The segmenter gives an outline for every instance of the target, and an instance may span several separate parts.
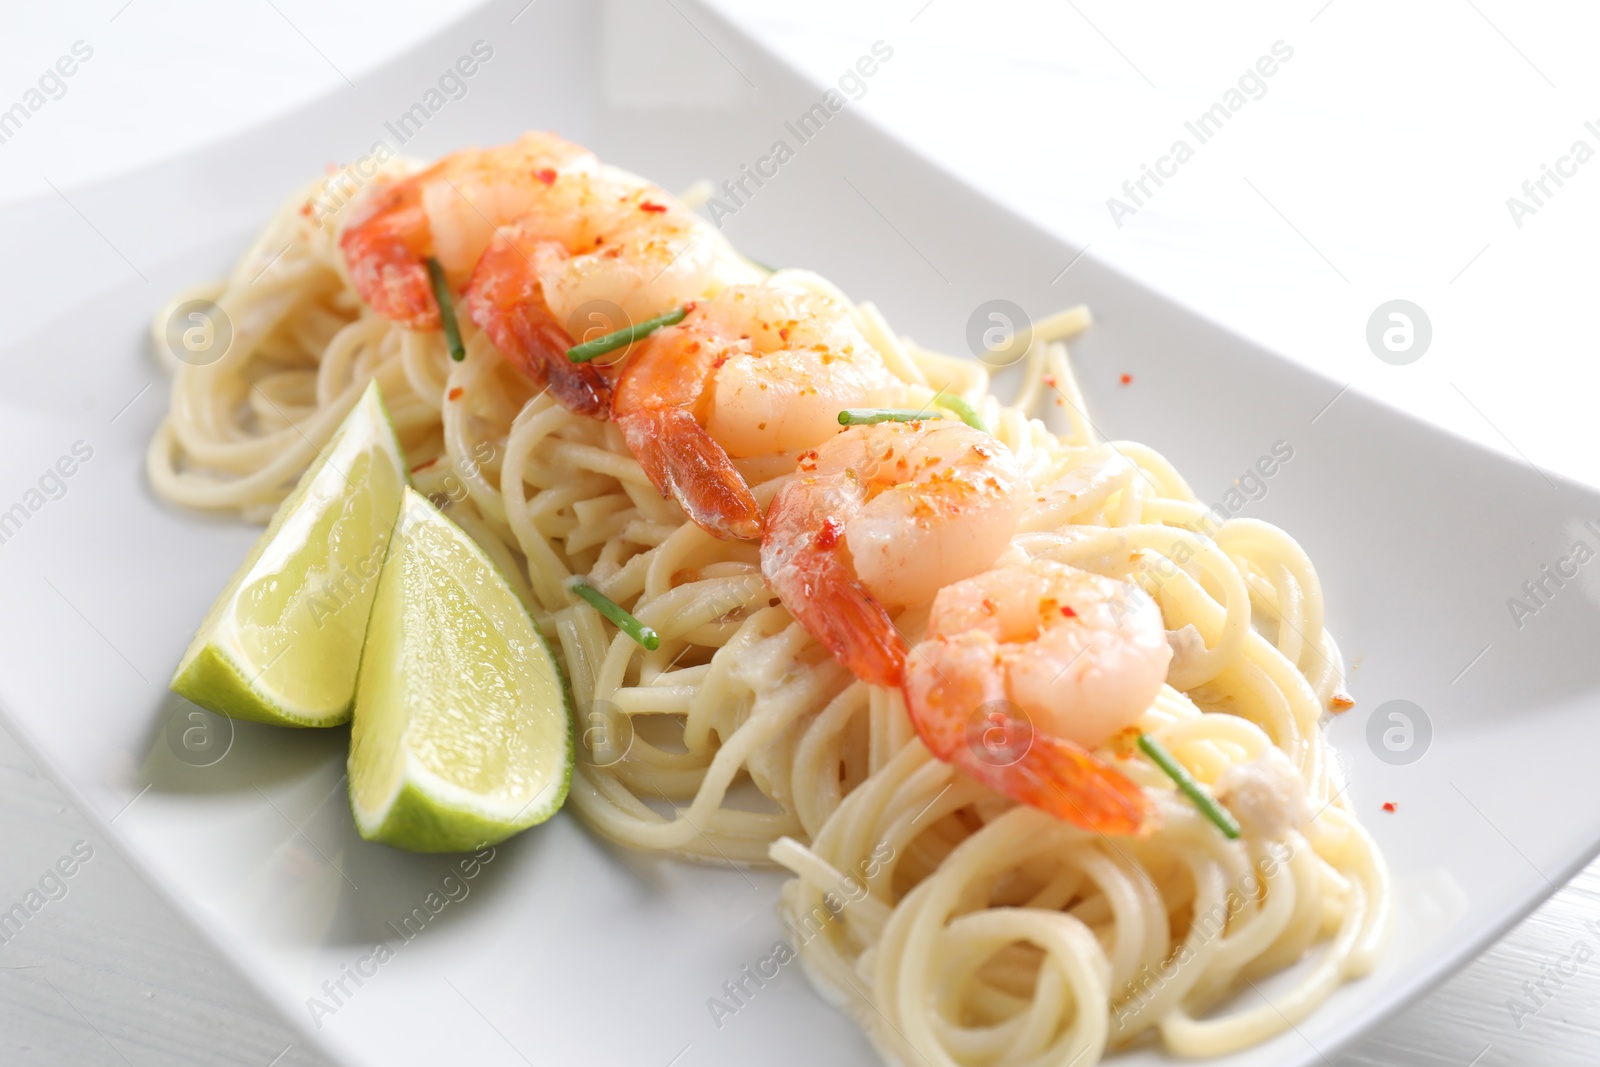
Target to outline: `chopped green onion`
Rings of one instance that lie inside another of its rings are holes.
[[[637,643],[648,650],[656,650],[660,643],[659,635],[654,629],[641,623],[637,618],[608,598],[582,577],[574,577],[569,583],[569,589],[592,606]]]
[[[579,363],[588,361],[619,348],[625,347],[663,327],[677,324],[685,318],[690,308],[689,304],[661,315],[568,348],[567,355],[570,361]]]
[[[942,393],[935,397],[933,403],[952,412],[971,428],[987,433],[988,429],[974,407],[962,398]]]
[[[465,359],[465,352],[445,272],[436,258],[430,256],[425,261],[432,289],[440,310],[441,323],[451,357],[455,361],[459,362]]]
[[[908,422],[944,418],[941,413],[924,409],[857,408],[839,411],[838,422],[844,426],[873,424],[885,422]]]
[[[1215,824],[1229,840],[1239,839],[1241,829],[1236,819],[1199,785],[1189,772],[1158,742],[1148,734],[1139,734],[1138,747],[1171,778],[1177,786],[1211,822]]]

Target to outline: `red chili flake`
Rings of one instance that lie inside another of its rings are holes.
[[[419,464],[410,469],[414,473],[423,470],[432,466],[438,461],[438,457],[434,458]]]
[[[809,472],[817,470],[817,465],[818,453],[814,450],[808,450],[801,453],[798,458],[798,465],[801,470]]]
[[[550,168],[544,168],[535,172],[535,177],[548,187],[554,183],[557,178],[557,172]]]
[[[462,395],[464,391],[462,387],[453,387],[447,394],[447,399],[451,401],[455,401]]]
[[[308,201],[301,207],[299,212],[302,216],[309,217],[312,212],[312,204]]]
[[[1077,617],[1077,614],[1071,606],[1063,605],[1060,610],[1062,615],[1069,618]]]
[[[1053,388],[1057,385],[1057,380],[1055,376],[1050,374],[1043,375],[1042,382],[1048,387]]]
[[[1382,809],[1386,812],[1392,813],[1397,810],[1397,805],[1393,802],[1384,802],[1382,805]]]
[[[639,206],[641,210],[650,213],[662,213],[667,210],[666,206],[646,200],[641,202]]]
[[[824,520],[815,538],[815,546],[818,550],[825,551],[831,550],[838,542],[842,534],[843,528],[842,524],[837,518],[830,518]]]
[[[1119,731],[1110,738],[1108,743],[1116,754],[1125,758],[1130,758],[1137,749],[1137,741],[1142,731],[1141,727],[1136,724]]]
[[[1329,700],[1331,711],[1335,714],[1341,714],[1355,705],[1355,699],[1343,690],[1335,690]]]
[[[1133,379],[1131,374],[1124,373],[1120,377],[1120,383],[1125,386],[1131,384]]]

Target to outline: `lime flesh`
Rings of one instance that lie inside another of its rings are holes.
[[[175,671],[170,687],[196,704],[231,717],[288,726],[325,727],[348,722],[362,640],[378,578],[407,478],[404,455],[374,381],[284,503],[207,615]]]
[[[376,593],[357,680],[349,771],[352,810],[361,836],[417,852],[464,851],[491,844],[550,817],[562,804],[569,786],[574,754],[569,695],[560,667],[520,598],[478,545],[422,496],[407,488]]]

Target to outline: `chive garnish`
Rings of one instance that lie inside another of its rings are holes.
[[[1148,734],[1139,734],[1138,747],[1171,778],[1177,786],[1211,822],[1215,824],[1229,840],[1239,839],[1241,829],[1236,819],[1199,785],[1189,772],[1158,742]]]
[[[568,349],[567,354],[570,361],[579,363],[588,361],[619,348],[625,347],[663,327],[676,324],[685,318],[692,305],[686,305],[663,314],[574,346]]]
[[[988,429],[974,407],[961,397],[941,393],[934,398],[934,403],[952,412],[968,426],[981,432],[988,433]]]
[[[838,422],[845,426],[874,424],[885,422],[908,422],[943,418],[941,413],[924,409],[857,408],[839,411]]]
[[[569,583],[569,589],[592,606],[638,644],[648,650],[654,651],[660,646],[659,636],[654,629],[641,623],[637,618],[607,597],[582,577],[573,577]]]
[[[425,262],[432,289],[440,310],[441,323],[451,357],[455,361],[459,362],[465,359],[465,350],[461,337],[459,327],[444,270],[436,258],[429,256]]]

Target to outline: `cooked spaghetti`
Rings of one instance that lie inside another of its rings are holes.
[[[177,365],[169,412],[148,449],[148,478],[165,500],[265,520],[375,377],[412,463],[411,477],[510,574],[564,659],[584,737],[570,800],[591,829],[623,845],[726,864],[780,864],[793,873],[780,904],[802,963],[819,992],[850,1011],[891,1063],[1081,1065],[1151,1034],[1177,1055],[1216,1055],[1261,1041],[1305,1018],[1338,984],[1371,968],[1387,921],[1387,872],[1374,844],[1350,812],[1320,719],[1342,696],[1342,658],[1324,627],[1322,590],[1306,553],[1284,532],[1255,520],[1214,521],[1168,461],[1140,444],[1100,441],[1087,418],[1063,344],[1091,321],[1079,308],[1036,324],[1014,401],[995,398],[984,365],[935,353],[894,332],[879,312],[807,271],[759,269],[659,189],[606,168],[648,214],[666,214],[695,247],[642,245],[702,301],[739,286],[833,309],[888,375],[863,372],[858,388],[922,411],[955,397],[1010,453],[1022,483],[1008,557],[1024,567],[1046,560],[1114,580],[1156,605],[1173,654],[1157,696],[1094,755],[1139,786],[1152,811],[1143,833],[1100,835],[1013,799],[929,752],[898,688],[861,682],[796,620],[764,576],[757,542],[708,534],[704,522],[744,522],[738,512],[693,522],[635,457],[657,412],[644,399],[624,417],[584,409],[586,390],[612,370],[579,381],[510,351],[521,337],[481,295],[459,319],[465,359],[454,361],[437,321],[378,312],[358,292],[347,233],[421,166],[396,161],[353,198],[344,173],[313,182],[284,204],[226,281],[179,294],[155,322],[185,299],[212,299],[232,322],[232,347],[213,365]],[[1139,734],[1154,739],[1238,816],[1243,836],[1231,841],[1132,746]],[[761,512],[795,478],[796,448],[733,461]],[[660,636],[648,651],[568,589],[578,574]],[[453,287],[497,248],[537,257],[484,217],[477,247],[454,250]],[[1244,983],[1299,964],[1290,988],[1253,1007],[1224,1004]],[[617,240],[615,220],[568,242],[571,253]],[[925,638],[926,607],[895,620],[910,643]]]

